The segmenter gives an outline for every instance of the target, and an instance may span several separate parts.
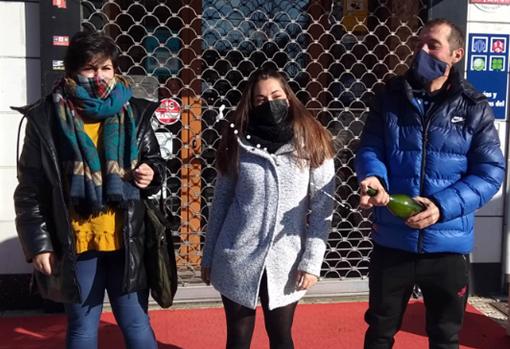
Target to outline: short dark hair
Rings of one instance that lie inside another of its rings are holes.
[[[68,75],[74,75],[79,69],[83,67],[95,57],[97,56],[111,59],[111,60],[115,69],[116,68],[119,55],[119,49],[112,38],[104,34],[97,32],[93,32],[79,31],[72,37],[64,59],[64,64],[65,70]]]
[[[445,25],[450,26],[451,30],[448,40],[450,47],[452,51],[459,48],[464,48],[465,43],[463,31],[456,24],[449,20],[444,18],[437,18],[426,22],[422,30],[426,30],[439,25]]]

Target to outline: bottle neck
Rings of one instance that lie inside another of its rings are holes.
[[[369,186],[366,192],[368,196],[372,197],[376,196],[378,192],[377,190],[370,187]]]

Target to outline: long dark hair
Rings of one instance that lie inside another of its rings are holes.
[[[229,119],[228,125],[224,128],[221,141],[216,154],[216,165],[220,173],[225,175],[234,176],[238,174],[239,154],[239,145],[237,140],[237,136],[233,131],[238,129],[239,135],[245,135],[250,114],[254,108],[253,101],[253,95],[256,84],[262,80],[273,79],[278,80],[289,101],[289,115],[292,121],[292,125],[294,133],[293,144],[296,150],[298,159],[306,162],[313,168],[320,166],[325,160],[334,156],[334,150],[331,135],[315,118],[298,99],[281,73],[269,68],[260,68],[251,75],[237,108]],[[234,124],[234,129],[229,126]]]

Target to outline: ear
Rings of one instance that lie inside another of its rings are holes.
[[[463,48],[459,48],[453,51],[453,59],[452,63],[455,64],[459,62],[464,56],[464,50]]]

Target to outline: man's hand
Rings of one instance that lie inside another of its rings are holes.
[[[389,200],[389,196],[388,194],[377,177],[373,176],[372,177],[368,177],[361,181],[360,184],[361,195],[359,204],[361,208],[366,209],[370,208],[374,206],[384,206],[388,204]],[[369,187],[376,190],[377,192],[376,196],[371,197],[366,193]]]
[[[318,277],[312,274],[307,273],[303,271],[298,271],[298,276],[296,286],[297,291],[303,290],[307,290],[318,282]]]
[[[434,224],[439,220],[440,216],[440,211],[433,201],[427,198],[418,196],[413,199],[424,206],[425,210],[407,219],[405,223],[410,227],[416,229],[423,229],[428,227]]]
[[[138,187],[142,189],[148,187],[152,180],[154,176],[154,172],[152,168],[148,165],[146,163],[142,163],[141,165],[136,168],[133,172],[133,178],[136,185]]]
[[[34,256],[32,260],[33,267],[38,271],[46,275],[51,275],[54,263],[55,258],[55,254],[52,252],[44,252]]]

